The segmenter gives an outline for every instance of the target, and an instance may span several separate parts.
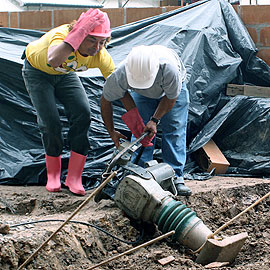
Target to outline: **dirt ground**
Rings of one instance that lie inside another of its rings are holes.
[[[36,255],[27,265],[25,269],[79,270],[87,269],[103,261],[118,255],[161,234],[155,225],[144,226],[145,232],[141,240],[135,245],[128,244],[112,237],[115,236],[126,241],[135,242],[140,236],[139,225],[129,220],[113,201],[103,200],[97,203],[92,200],[71,219],[80,223],[71,222],[65,225]],[[1,186],[0,187],[0,222],[4,231],[3,224],[9,224],[10,228],[9,232],[0,234],[0,270],[16,269],[61,225],[94,190],[87,191],[86,197],[78,197],[71,194],[65,189],[58,193],[50,193],[42,186],[23,187],[19,186]],[[177,198],[193,210],[209,229],[214,231],[270,191],[270,179],[231,178],[215,176],[207,181],[185,181],[194,193],[188,200]],[[234,262],[228,266],[219,267],[219,269],[248,270],[270,270],[270,198],[268,197],[256,206],[236,220],[219,234],[223,236],[230,236],[242,232],[247,232],[249,236]],[[207,267],[195,263],[196,255],[189,249],[170,239],[165,239],[140,249],[130,254],[122,256],[95,269],[103,270],[114,269],[150,270],[171,269],[207,269]],[[166,265],[159,264],[159,260],[173,255],[174,261]],[[24,224],[32,221],[41,221],[33,224]]]

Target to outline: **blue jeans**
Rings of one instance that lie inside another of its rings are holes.
[[[77,74],[72,73],[61,75],[50,75],[32,67],[26,58],[22,69],[22,73],[26,88],[37,113],[37,120],[41,135],[42,142],[47,155],[56,157],[60,155],[63,149],[63,145],[62,128],[59,114],[57,106],[57,100],[63,104],[69,123],[68,138],[71,150],[82,155],[87,155],[89,148],[88,132],[90,124],[90,106],[83,86]]]
[[[189,100],[189,93],[185,83],[183,82],[181,91],[179,95],[173,108],[167,113],[163,116],[160,122],[160,126],[162,131],[162,145],[161,149],[163,162],[169,164],[175,171],[176,176],[179,177],[178,183],[184,183],[183,174],[183,170],[185,165],[186,159],[186,134],[188,114]],[[139,112],[142,117],[145,124],[150,120],[150,118],[154,113],[161,99],[153,99],[145,97],[134,92],[131,93],[131,94],[138,108]],[[156,138],[154,138],[152,147],[147,147],[145,148],[138,164],[144,168],[144,163],[153,159],[153,153],[155,145]],[[134,161],[138,152],[137,151],[133,160]]]

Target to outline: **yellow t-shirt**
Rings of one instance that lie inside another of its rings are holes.
[[[81,55],[78,51],[72,52],[66,61],[59,67],[55,68],[51,67],[48,63],[48,48],[59,44],[63,41],[69,32],[67,23],[51,30],[45,34],[39,39],[28,44],[25,52],[28,61],[33,67],[49,74],[58,75],[65,74],[70,72],[74,72],[85,71],[90,68],[99,68],[103,76],[106,78],[114,71],[115,67],[114,63],[111,57],[105,48],[100,51],[94,56],[89,56],[85,57]]]

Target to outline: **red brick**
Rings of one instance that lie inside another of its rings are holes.
[[[23,11],[25,12],[20,12],[20,28],[32,29],[43,30],[52,28],[52,15],[51,11]]]
[[[166,265],[174,261],[176,259],[172,256],[167,256],[169,257],[163,258],[157,261],[163,266]]]
[[[88,10],[86,9],[68,9],[66,10],[54,10],[54,23],[53,27],[55,27],[59,26],[63,24],[67,24],[72,22],[73,20],[77,20],[83,11],[84,12]]]
[[[244,24],[270,24],[270,15],[269,17],[270,11],[270,5],[250,5],[248,6],[240,6],[240,16]]]
[[[0,27],[9,27],[8,22],[8,12],[0,12]]]
[[[260,42],[262,46],[270,46],[270,25],[269,27],[265,27],[260,30]]]
[[[18,12],[0,12],[0,27],[5,27],[18,28]]]
[[[251,37],[255,44],[256,43],[258,42],[258,34],[256,29],[252,27],[247,27],[247,29]]]
[[[15,28],[23,28],[18,25],[19,22],[18,19],[20,15],[20,12],[11,12],[10,15],[10,26],[8,27]]]
[[[266,49],[260,49],[257,55],[257,56],[263,60],[270,66],[270,49],[268,49],[264,48]]]
[[[102,9],[101,10],[107,13],[109,17],[111,24],[111,28],[123,25],[124,23],[124,9],[122,8],[109,8],[105,9],[106,8]]]
[[[128,8],[126,9],[127,21],[126,23],[129,23],[146,18],[158,15],[162,13],[162,8],[158,7],[156,8]]]
[[[182,8],[179,6],[166,6],[165,8],[166,12],[167,12],[177,9]]]

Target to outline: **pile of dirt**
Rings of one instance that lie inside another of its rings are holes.
[[[29,263],[25,269],[36,269],[71,270],[87,269],[94,265],[124,252],[161,234],[154,225],[138,223],[131,220],[110,200],[103,200],[98,203],[91,201],[59,232],[52,239]],[[0,270],[17,269],[71,214],[84,201],[85,197],[78,197],[71,195],[66,189],[59,193],[50,193],[43,187],[0,186],[0,229],[4,230],[0,234]],[[193,195],[187,200],[181,201],[198,214],[197,215],[210,229],[214,231],[270,191],[270,180],[256,179],[220,177],[216,176],[206,181],[187,181],[187,185],[193,190]],[[270,270],[270,199],[269,197],[240,217],[220,233],[220,236],[228,236],[247,231],[249,236],[233,264],[218,269],[249,270]],[[206,267],[195,263],[196,256],[191,250],[169,239],[165,239],[109,262],[96,269],[131,269],[135,270],[144,269],[156,270],[165,269],[206,269]],[[176,259],[168,265],[161,265],[158,260],[172,255]],[[4,224],[11,226],[9,232],[5,235]],[[94,191],[87,191],[88,196]],[[141,236],[142,227],[145,232]],[[131,246],[130,242],[136,242]],[[139,241],[135,241],[142,237]]]

